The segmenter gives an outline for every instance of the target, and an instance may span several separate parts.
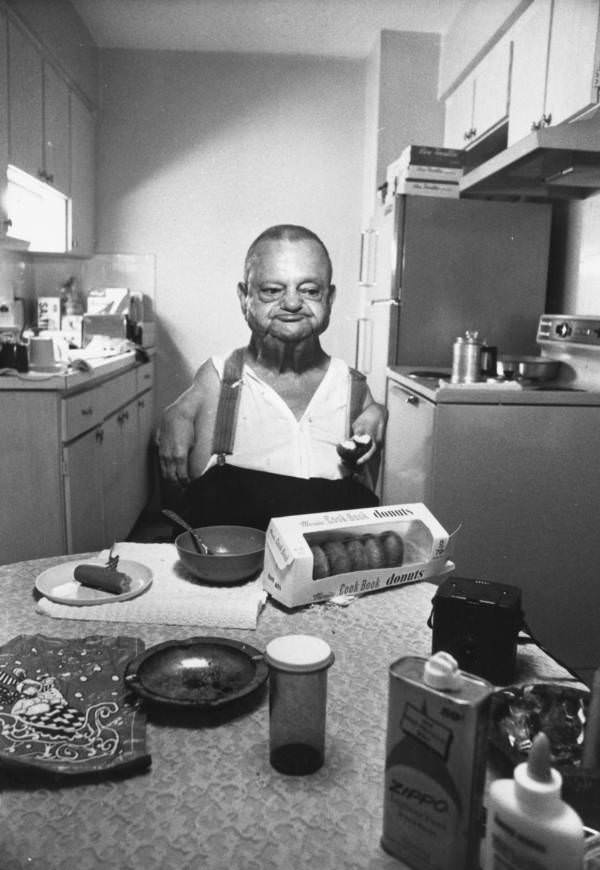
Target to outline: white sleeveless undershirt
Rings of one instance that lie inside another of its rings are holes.
[[[346,473],[336,450],[336,445],[347,437],[348,414],[351,378],[347,364],[340,359],[331,358],[327,371],[300,419],[296,418],[284,400],[248,366],[244,364],[233,453],[225,458],[227,463],[240,467],[303,478],[340,479]],[[212,357],[211,361],[222,380],[223,375],[224,357]],[[214,453],[207,464],[205,471],[218,462]]]

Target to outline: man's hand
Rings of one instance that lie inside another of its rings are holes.
[[[195,433],[194,421],[180,407],[176,401],[165,409],[161,416],[156,436],[161,473],[165,480],[185,487],[189,482],[188,455],[194,443]]]
[[[361,413],[355,420],[352,426],[353,435],[366,435],[370,436],[372,443],[370,449],[357,460],[357,467],[370,461],[381,448],[383,443],[388,414],[387,409],[382,405],[373,401]]]

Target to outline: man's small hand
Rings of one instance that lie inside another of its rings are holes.
[[[384,405],[373,402],[367,406],[355,420],[352,427],[353,435],[366,435],[370,436],[372,443],[370,449],[357,460],[357,467],[370,461],[381,448],[383,443],[388,414],[387,410]]]
[[[162,415],[156,437],[161,473],[164,479],[170,482],[185,486],[189,483],[188,454],[194,443],[195,431],[193,420],[182,414],[171,405],[166,408]]]

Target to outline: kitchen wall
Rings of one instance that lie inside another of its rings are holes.
[[[207,356],[245,343],[249,334],[240,313],[235,291],[248,245],[263,228],[278,222],[303,223],[319,233],[331,251],[338,293],[332,323],[323,341],[329,352],[353,362],[357,297],[364,117],[364,67],[360,62],[319,58],[109,50],[100,52],[100,111],[98,127],[97,230],[98,252],[153,252],[156,256],[155,312],[159,324],[157,406],[163,406],[187,386],[194,371]]]

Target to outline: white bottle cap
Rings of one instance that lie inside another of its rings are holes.
[[[267,644],[265,656],[267,662],[270,666],[286,671],[303,673],[319,670],[332,665],[334,661],[334,655],[327,642],[315,636],[298,634],[283,636],[274,639]]]
[[[458,667],[458,663],[452,655],[443,651],[438,651],[427,660],[424,670],[424,682],[431,687],[441,690],[454,691],[459,690],[462,686],[463,682],[461,673]]]

